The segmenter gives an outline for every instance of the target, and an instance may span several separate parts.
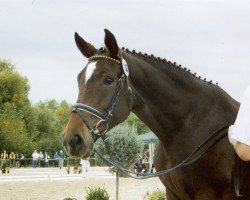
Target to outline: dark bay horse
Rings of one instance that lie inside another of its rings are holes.
[[[101,133],[111,129],[126,119],[130,112],[134,113],[158,136],[160,143],[155,152],[155,166],[158,171],[173,167],[182,161],[210,135],[215,131],[226,125],[233,124],[240,104],[231,97],[217,85],[203,80],[185,68],[160,58],[156,58],[152,55],[143,54],[120,49],[114,36],[111,32],[105,29],[105,48],[97,49],[75,33],[75,39],[77,46],[83,55],[88,59],[88,63],[78,75],[78,82],[79,92],[77,103],[66,127],[63,136],[64,144],[69,154],[80,157],[87,157],[92,153],[94,142],[99,138]],[[239,199],[250,200],[250,167],[248,163],[244,163],[244,197],[236,197],[234,190],[234,172],[236,157],[234,150],[226,136],[210,149],[198,160],[192,164],[160,177],[166,188],[167,200],[232,200]]]

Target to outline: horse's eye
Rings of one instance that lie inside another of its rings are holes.
[[[106,76],[105,79],[105,84],[112,84],[114,80],[111,76]]]

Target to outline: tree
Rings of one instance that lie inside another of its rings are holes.
[[[31,105],[28,99],[28,93],[29,89],[28,80],[17,72],[16,72],[14,67],[9,61],[0,60],[0,133],[1,143],[0,150],[5,149],[9,151],[15,151],[24,152],[31,146],[30,139],[27,133],[27,126],[26,121],[27,114]]]
[[[59,105],[55,111],[55,114],[58,119],[57,128],[58,132],[62,133],[69,119],[70,114],[72,111],[72,106],[64,100],[62,101],[61,101]]]
[[[45,150],[51,153],[55,153],[53,152],[62,149],[62,146],[61,137],[64,127],[65,127],[72,109],[70,105],[65,101],[59,103],[55,100],[54,99],[43,102],[40,102],[34,106],[34,109],[36,114],[35,118],[37,119],[35,121],[37,133],[34,138],[37,144],[37,149],[40,149]]]
[[[30,156],[34,149],[38,149],[42,151],[46,150],[50,152],[58,151],[62,148],[61,137],[62,132],[67,122],[72,109],[70,104],[65,101],[59,102],[53,99],[33,105],[32,106],[28,98],[29,86],[27,78],[23,77],[16,71],[14,66],[9,62],[4,60],[0,60],[0,151],[5,149],[8,151],[17,151]]]
[[[108,138],[112,154],[116,161],[118,163],[125,168],[129,169],[136,162],[138,158],[138,155],[141,151],[143,145],[142,142],[137,139],[137,133],[135,132],[135,128],[131,127],[126,123],[119,125],[108,132]],[[105,146],[104,142],[100,140],[98,140],[95,145],[96,150],[103,153],[102,154],[102,155],[109,158],[109,153]],[[95,155],[97,162],[101,163],[105,162],[97,155]],[[111,171],[116,171],[116,167],[111,167]]]
[[[0,108],[1,110],[5,103],[14,103],[17,107],[15,108],[20,111],[24,111],[25,106],[30,103],[28,99],[28,95],[29,87],[27,78],[23,77],[17,72],[15,71],[13,66],[9,63],[0,60]],[[6,66],[11,65],[8,67]]]
[[[31,153],[32,149],[32,144],[30,139],[27,134],[25,123],[20,116],[20,115],[17,111],[16,106],[12,103],[6,103],[4,106],[3,113],[1,113],[0,118],[0,122],[1,148],[6,150],[10,152],[10,151],[19,152]]]
[[[0,71],[14,71],[15,67],[14,69],[14,65],[10,64],[12,63],[6,60],[0,60]]]
[[[126,121],[130,127],[134,127],[136,128],[136,132],[139,134],[143,134],[150,131],[150,129],[138,118],[135,114],[131,113],[127,119],[126,120]]]
[[[135,163],[138,158],[138,154],[141,152],[142,146],[142,142],[138,140],[136,131],[135,127],[128,126],[127,122],[122,124],[110,130],[108,134],[108,138],[107,138],[110,146],[111,147],[107,149],[104,142],[100,140],[96,142],[96,147],[97,151],[102,152],[102,156],[110,158],[115,162],[124,168],[129,169],[130,169],[133,164]],[[116,199],[119,199],[119,176],[126,176],[125,174],[121,173],[120,172],[115,166],[111,166],[110,169],[112,172],[116,172]],[[97,162],[102,163],[104,162],[96,153],[95,155]],[[110,148],[110,153],[109,151]]]

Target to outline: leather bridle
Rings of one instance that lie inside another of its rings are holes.
[[[82,120],[89,130],[91,134],[97,135],[102,137],[107,131],[108,129],[108,121],[113,114],[116,104],[117,106],[118,99],[124,87],[125,83],[126,82],[127,82],[129,94],[131,97],[132,90],[129,84],[128,76],[125,71],[120,77],[116,86],[116,88],[111,99],[111,100],[108,105],[105,112],[102,112],[88,105],[81,103],[77,103],[73,105],[73,109],[72,112],[78,113]],[[124,68],[124,60],[126,64],[126,62],[123,58],[122,62],[116,59],[112,58],[108,56],[98,55],[89,58],[89,60],[93,60],[104,59],[120,64],[122,64],[123,70]],[[100,120],[93,126],[89,121],[82,111],[84,111],[94,116]],[[101,132],[98,128],[101,124],[105,124],[107,128],[102,131]]]

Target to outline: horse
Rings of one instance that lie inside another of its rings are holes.
[[[215,131],[226,125],[230,125],[234,123],[240,104],[215,83],[207,81],[189,70],[168,60],[119,47],[115,37],[109,30],[105,29],[104,47],[97,49],[90,43],[84,40],[79,34],[75,32],[75,41],[78,48],[88,62],[81,72],[77,76],[79,91],[77,102],[66,126],[63,135],[63,144],[70,155],[84,158],[90,156],[93,150],[94,142],[106,132],[125,120],[132,111],[158,136],[160,142],[155,151],[154,168],[159,171],[173,167],[182,161],[208,137]],[[244,188],[244,196],[236,195],[234,189],[234,177],[236,162],[236,153],[226,136],[219,141],[195,162],[159,177],[166,188],[166,196],[168,200],[234,200],[239,199],[250,200],[250,167],[249,163],[244,163],[244,178],[243,182]]]

